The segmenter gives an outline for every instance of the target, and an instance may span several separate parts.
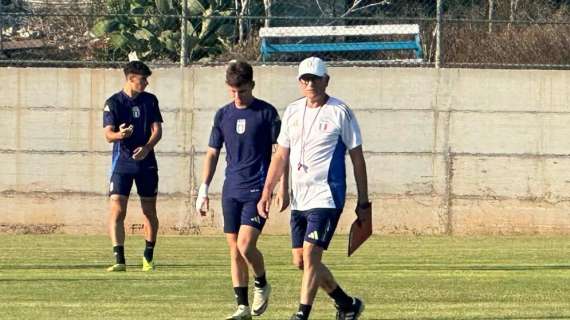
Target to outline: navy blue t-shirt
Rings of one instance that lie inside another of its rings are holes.
[[[158,170],[156,159],[153,149],[143,160],[136,161],[132,158],[133,152],[137,147],[144,146],[150,138],[152,133],[151,129],[154,122],[163,122],[157,98],[152,94],[145,92],[139,93],[134,99],[128,96],[124,91],[120,91],[112,96],[106,101],[103,114],[103,127],[110,125],[114,126],[115,132],[119,132],[119,126],[124,123],[128,126],[133,124],[133,134],[128,138],[114,142],[112,157],[112,173],[127,173],[134,174],[138,173],[142,170]]]
[[[225,144],[227,165],[225,174],[224,189],[224,196],[238,196],[242,193],[262,191],[272,154],[272,145],[276,143],[280,128],[280,120],[277,110],[267,102],[255,98],[247,108],[241,109],[237,108],[233,102],[219,109],[215,116],[209,142],[209,146],[216,149],[221,149]]]

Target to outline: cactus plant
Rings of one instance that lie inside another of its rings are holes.
[[[132,51],[137,52],[138,56],[147,60],[159,60],[168,59],[175,61],[179,58],[181,38],[180,18],[160,15],[175,15],[182,12],[182,0],[108,0],[106,5],[110,14],[131,14],[127,16],[109,16],[100,18],[90,30],[93,37],[105,40],[109,49],[108,59],[126,59],[128,53]],[[201,58],[218,54],[226,47],[235,41],[235,22],[230,19],[217,19],[215,18],[235,15],[235,11],[232,7],[234,1],[228,0],[187,0],[186,13],[188,17],[186,40],[191,60],[197,60]]]

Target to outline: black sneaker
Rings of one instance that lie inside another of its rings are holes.
[[[363,301],[357,298],[353,297],[353,304],[347,309],[344,310],[340,309],[337,305],[337,312],[336,319],[339,320],[355,320],[359,318],[364,309],[364,305]]]
[[[306,320],[306,319],[302,313],[298,312],[299,313],[295,313],[290,319],[291,320]]]

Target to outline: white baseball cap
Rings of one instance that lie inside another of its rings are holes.
[[[322,77],[327,74],[326,64],[323,60],[317,57],[311,57],[302,61],[299,65],[298,76],[298,80],[302,76],[306,74],[310,74]]]

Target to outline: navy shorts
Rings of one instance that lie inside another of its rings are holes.
[[[261,231],[265,225],[266,219],[258,215],[257,204],[261,196],[261,192],[254,192],[243,194],[238,197],[222,196],[222,206],[224,221],[224,233],[238,233],[241,225],[246,225],[251,226]]]
[[[158,170],[146,170],[135,174],[117,173],[113,173],[110,180],[109,191],[109,195],[118,194],[118,195],[129,196],[134,181],[137,187],[137,192],[140,197],[156,197],[158,192]]]
[[[292,210],[290,222],[291,229],[292,248],[302,248],[304,241],[314,244],[327,250],[336,228],[343,209],[329,208],[316,208],[304,211]]]

